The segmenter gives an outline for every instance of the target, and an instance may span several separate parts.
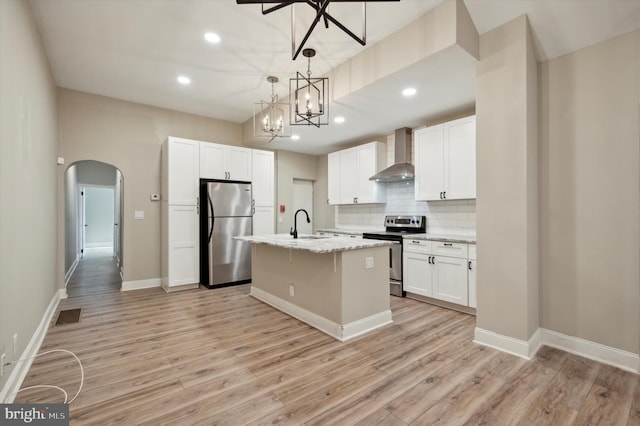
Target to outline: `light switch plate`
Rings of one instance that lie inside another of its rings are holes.
[[[144,218],[144,211],[135,211],[134,214],[134,219],[137,220],[143,220]]]
[[[151,194],[150,197],[151,201],[159,201],[160,199],[160,195],[158,194]]]

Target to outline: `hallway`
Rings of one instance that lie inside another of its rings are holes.
[[[71,277],[67,286],[67,293],[69,298],[93,295],[104,293],[120,292],[122,281],[116,261],[112,254],[113,252],[112,248],[93,248],[86,249],[84,258],[80,260],[76,269]]]

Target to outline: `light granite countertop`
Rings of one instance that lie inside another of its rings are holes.
[[[427,234],[409,234],[404,236],[404,238],[409,239],[420,240],[443,241],[458,243],[462,243],[475,244],[476,242],[475,237],[471,236],[462,236],[444,235],[425,233]]]
[[[329,253],[370,248],[387,246],[399,243],[396,242],[379,240],[371,240],[355,239],[339,237],[321,237],[310,235],[299,235],[297,239],[288,234],[273,234],[269,235],[234,237],[236,240],[249,242],[255,244],[259,244],[288,249],[309,251],[315,253]]]
[[[475,244],[476,242],[475,236],[446,235],[444,234],[433,234],[426,232],[428,233],[416,234],[407,234],[402,237],[423,240],[442,241]],[[366,232],[371,233],[380,232],[384,232],[384,229],[368,229],[342,228],[336,228],[332,229],[319,229],[315,232],[321,232],[337,234],[352,235],[361,235]]]
[[[320,232],[336,234],[353,235],[362,236],[363,233],[368,232],[379,232],[384,231],[384,228],[378,229],[366,229],[344,228],[334,228],[330,229],[319,229],[315,232]]]

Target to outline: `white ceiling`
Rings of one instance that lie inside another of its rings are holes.
[[[232,0],[30,0],[56,83],[61,87],[241,123],[253,117],[253,103],[270,98],[271,88],[265,77],[272,74],[281,78],[275,89],[282,98],[288,94],[288,79],[306,68],[306,59],[301,54],[296,61],[291,61],[291,6],[263,17],[260,5],[238,5]],[[427,119],[453,111],[472,108],[475,95],[475,63],[446,54],[378,81],[344,100],[331,104],[331,116],[344,115],[348,119],[344,124],[294,129],[302,136],[300,141],[278,140],[267,147],[316,154],[332,151],[337,145],[393,133],[394,128],[424,124]],[[640,28],[640,0],[464,0],[480,35],[526,13],[529,17],[540,60],[553,58],[612,37]],[[398,2],[372,2],[367,5],[367,47],[395,32],[439,4],[443,0],[402,0]],[[319,76],[361,52],[363,48],[332,24],[328,30],[320,23],[306,44],[319,52],[311,62],[312,75]],[[360,32],[361,3],[331,5],[330,12],[356,34]],[[296,5],[297,39],[301,38],[312,17],[312,9],[305,5]],[[397,96],[397,86],[406,81],[414,81],[419,91],[417,96],[407,101]],[[210,45],[202,37],[207,30],[218,33],[222,39],[220,44]],[[193,84],[184,87],[175,82],[179,74],[189,75]]]

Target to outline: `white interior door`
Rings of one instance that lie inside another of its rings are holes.
[[[305,209],[309,214],[312,223],[306,223],[306,216],[302,212],[298,214],[297,229],[299,234],[313,234],[313,228],[314,219],[313,208],[313,182],[308,180],[294,179],[293,182],[293,214],[299,209]]]
[[[78,247],[80,251],[80,258],[84,257],[85,241],[85,226],[86,222],[85,211],[85,200],[84,196],[85,186],[79,186],[78,189],[79,193],[78,214],[79,219],[77,223],[79,227],[78,234]]]
[[[84,244],[85,248],[108,248],[113,249],[114,241],[114,233],[115,191],[114,187],[85,186],[84,193],[84,214],[85,218],[84,229]]]

